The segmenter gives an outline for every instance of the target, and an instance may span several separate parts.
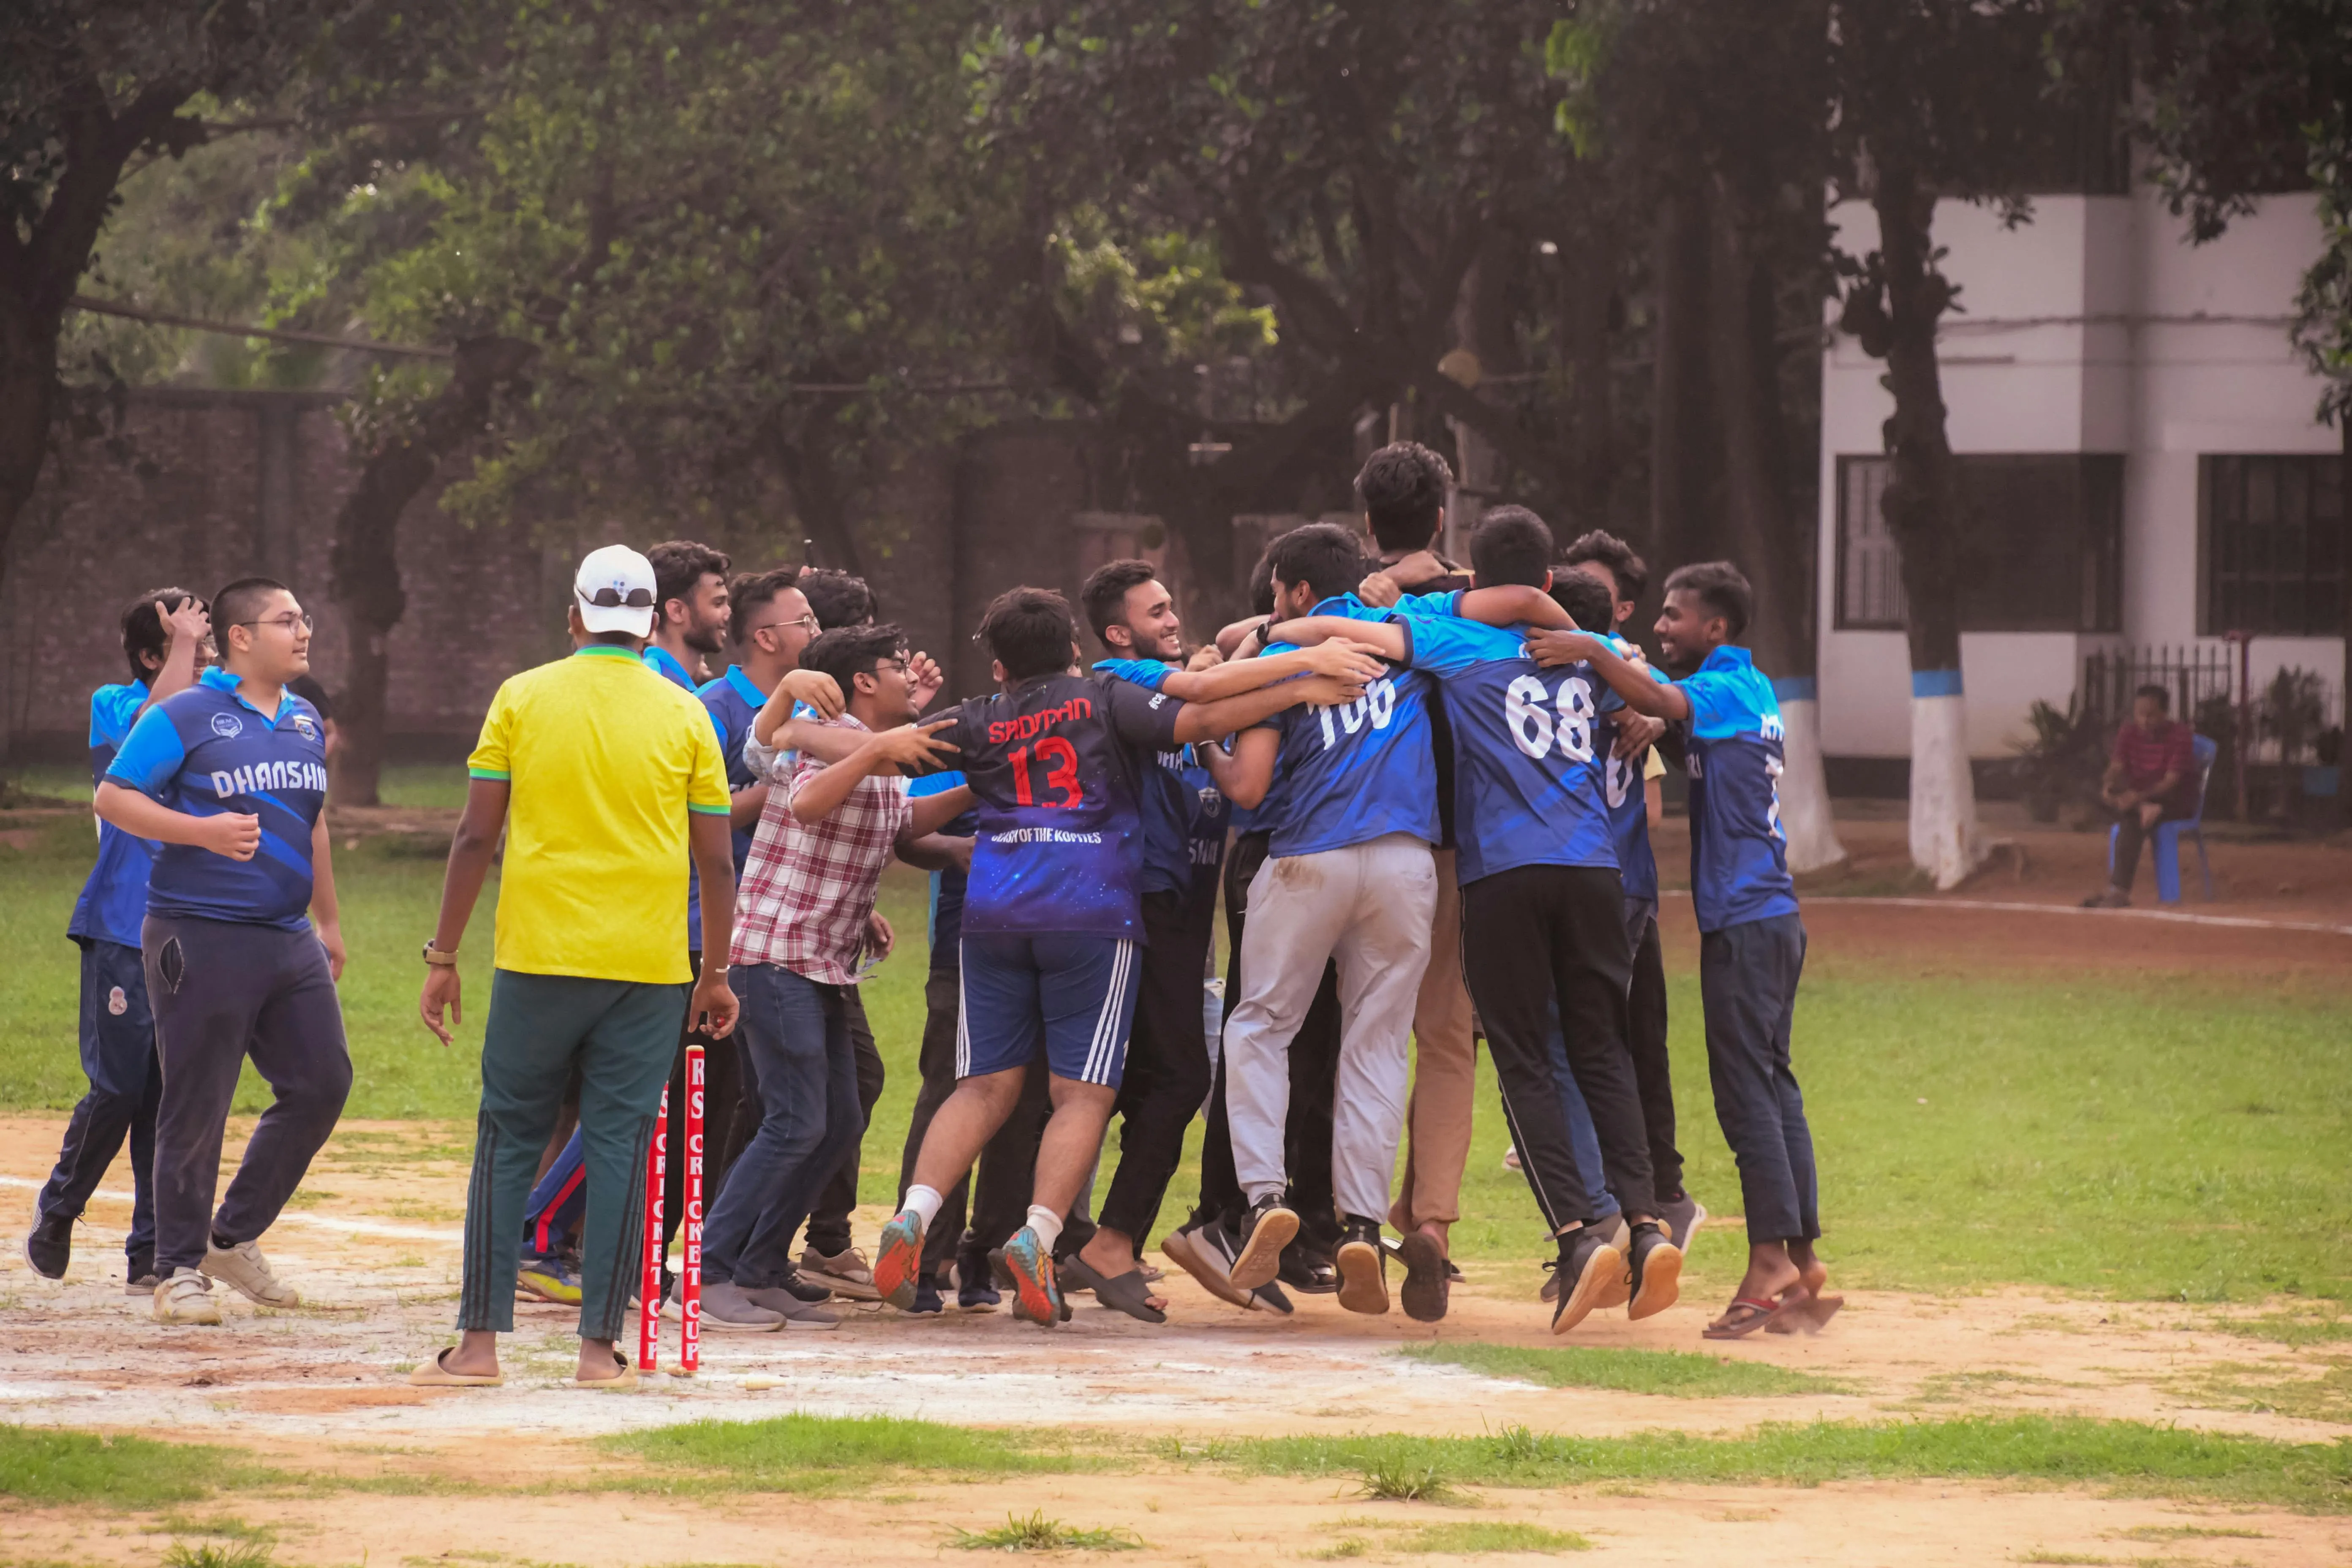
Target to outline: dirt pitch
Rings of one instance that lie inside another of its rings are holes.
[[[268,1247],[312,1304],[273,1314],[230,1298],[226,1329],[163,1331],[113,1282],[128,1203],[110,1191],[93,1208],[67,1283],[37,1280],[13,1255],[0,1268],[0,1420],[234,1444],[287,1469],[430,1481],[424,1496],[294,1489],[229,1497],[172,1516],[0,1506],[0,1561],[153,1564],[170,1542],[240,1522],[273,1531],[279,1563],[677,1564],[942,1556],[954,1532],[1037,1510],[1079,1526],[1129,1530],[1145,1544],[1122,1561],[1217,1563],[1404,1553],[1429,1523],[1510,1521],[1583,1533],[1602,1558],[1644,1563],[1952,1563],[2300,1564],[2352,1561],[2352,1519],[2105,1497],[2081,1489],[1888,1481],[1823,1486],[1483,1489],[1471,1510],[1364,1501],[1345,1484],[1249,1478],[1148,1457],[1114,1474],[897,1482],[878,1496],[668,1498],[613,1492],[617,1459],[584,1441],[598,1434],[700,1418],[880,1412],[961,1423],[1085,1428],[1131,1438],[1384,1431],[1463,1435],[1522,1424],[1541,1433],[1738,1432],[1761,1420],[1861,1419],[2036,1411],[2147,1420],[2296,1441],[2339,1441],[2352,1427],[2263,1412],[2205,1392],[2247,1366],[2308,1374],[2313,1353],[2221,1331],[2221,1310],[2007,1293],[1958,1299],[1857,1292],[1830,1333],[1708,1348],[1838,1379],[1841,1392],[1770,1398],[1680,1398],[1536,1386],[1399,1354],[1420,1340],[1550,1345],[1531,1269],[1476,1264],[1442,1327],[1355,1318],[1311,1300],[1289,1321],[1225,1309],[1176,1276],[1171,1325],[1154,1330],[1089,1306],[1051,1336],[992,1313],[915,1321],[863,1309],[833,1333],[708,1337],[700,1378],[655,1377],[634,1397],[590,1395],[568,1388],[570,1312],[523,1306],[503,1390],[425,1393],[401,1376],[446,1339],[457,1283],[465,1129],[398,1122],[342,1127]],[[2230,847],[2232,900],[2208,912],[2272,923],[2246,926],[1813,900],[1806,910],[1815,950],[1945,969],[2210,966],[2352,990],[2352,858],[2338,848]],[[2049,835],[2021,880],[2004,869],[1969,890],[1975,900],[2056,906],[2095,865],[2079,836]],[[58,1118],[0,1119],[0,1182],[17,1208],[55,1154]],[[1692,1351],[1711,1302],[1692,1301],[1643,1325],[1596,1320],[1574,1343]],[[1864,824],[1847,835],[1863,877],[1902,825]],[[1689,941],[1687,903],[1669,900],[1669,941]],[[1703,1234],[1698,1247],[1736,1248],[1737,1226]]]

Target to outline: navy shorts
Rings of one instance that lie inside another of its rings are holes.
[[[1140,944],[1129,938],[1065,934],[967,934],[961,941],[961,1003],[956,1065],[960,1079],[1024,1067],[1034,1058],[1042,1037],[1051,1073],[1058,1077],[1114,1088],[1121,1082],[1135,1005]]]

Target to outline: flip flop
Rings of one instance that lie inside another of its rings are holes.
[[[409,1384],[426,1387],[457,1387],[498,1386],[504,1384],[503,1374],[468,1374],[450,1372],[446,1366],[446,1359],[457,1347],[452,1346],[438,1351],[431,1362],[412,1370],[407,1378]]]
[[[1105,1277],[1075,1254],[1057,1264],[1066,1292],[1070,1288],[1093,1291],[1099,1304],[1116,1309],[1143,1322],[1158,1324],[1167,1321],[1165,1310],[1147,1305],[1150,1291],[1140,1269],[1132,1269],[1116,1277]]]
[[[607,1392],[625,1392],[635,1390],[639,1384],[638,1374],[625,1355],[616,1351],[615,1359],[621,1370],[614,1377],[591,1380],[575,1378],[574,1386],[582,1389]]]
[[[1735,1297],[1724,1314],[1703,1329],[1703,1338],[1710,1340],[1733,1340],[1746,1337],[1799,1311],[1811,1299],[1801,1287],[1792,1287],[1777,1300]]]

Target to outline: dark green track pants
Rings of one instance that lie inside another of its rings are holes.
[[[646,1160],[663,1089],[668,1077],[688,986],[534,974],[495,970],[481,1065],[482,1094],[467,1205],[458,1330],[511,1331],[524,1211],[574,1064],[581,1069],[580,1123],[586,1175],[586,1205],[583,1229],[581,1337],[614,1340],[622,1336],[630,1292],[641,1260]]]

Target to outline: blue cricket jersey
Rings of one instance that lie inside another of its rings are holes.
[[[1435,846],[1441,837],[1431,711],[1434,681],[1423,671],[1392,665],[1391,673],[1377,678],[1355,702],[1336,707],[1296,706],[1265,721],[1281,734],[1276,787],[1258,806],[1255,826],[1271,831],[1270,854],[1284,858],[1340,848],[1405,832]],[[1308,614],[1371,621],[1402,618],[1364,605],[1351,594],[1321,601]],[[1289,652],[1293,645],[1275,644],[1267,653]]]
[[[705,684],[697,694],[711,716],[720,742],[730,795],[761,782],[744,762],[744,744],[754,719],[766,703],[768,694],[761,692],[739,666],[730,665],[723,676]],[[752,831],[739,827],[732,830],[734,865],[739,880],[744,872],[753,838]]]
[[[1615,716],[1623,706],[1604,686],[1597,746],[1603,759],[1605,804],[1627,900],[1654,902],[1658,895],[1656,862],[1650,840],[1643,765],[1646,752],[1631,758],[1620,758],[1613,754],[1618,734]],[[1620,656],[1629,657],[1639,650],[1615,634],[1605,634]],[[1652,669],[1654,679],[1664,680],[1665,677]]]
[[[929,873],[930,892],[928,922],[931,973],[958,967],[962,910],[966,896],[967,874],[959,870],[940,870]],[[908,782],[908,795],[912,799],[940,793],[965,784],[965,776],[960,770],[920,776]],[[976,813],[968,810],[942,826],[939,832],[948,837],[971,837],[976,830]]]
[[[137,949],[141,942],[141,928],[147,904],[147,886],[153,856],[161,846],[100,820],[98,858],[76,904],[68,927],[68,936],[78,941],[104,941]],[[101,780],[131,731],[151,690],[145,682],[102,686],[92,694],[89,742],[93,788]]]
[[[1143,782],[1141,810],[1143,831],[1142,888],[1145,892],[1188,893],[1202,868],[1213,870],[1221,865],[1231,807],[1192,744],[1158,751]],[[1097,662],[1092,669],[1158,692],[1174,667],[1154,659],[1111,659]]]
[[[966,700],[940,736],[954,744],[976,801],[977,839],[963,912],[963,929],[978,933],[1085,934],[1140,939],[1141,796],[1146,783],[1139,749],[1172,749],[1181,701],[1108,676],[1056,674],[1030,679],[1008,693]]]
[[[1700,931],[1709,933],[1729,926],[1798,912],[1779,815],[1777,783],[1783,765],[1783,728],[1769,679],[1755,668],[1749,649],[1727,646],[1716,648],[1696,673],[1677,682],[1691,704],[1687,753],[1693,895]]]
[[[265,716],[238,692],[242,679],[216,667],[205,670],[197,683],[147,710],[125,740],[104,776],[113,783],[140,790],[173,809],[198,816],[247,813],[259,817],[260,845],[252,860],[240,862],[194,846],[165,844],[156,854],[149,880],[147,912],[304,930],[312,893],[312,833],[324,805],[328,784],[322,725],[310,704],[287,690],[274,715]]]
[[[1465,884],[1529,864],[1616,868],[1618,861],[1603,797],[1602,745],[1594,677],[1587,664],[1542,668],[1525,651],[1524,628],[1504,629],[1447,615],[1410,611],[1389,617],[1408,634],[1410,662],[1436,677],[1454,736],[1458,881]]]

